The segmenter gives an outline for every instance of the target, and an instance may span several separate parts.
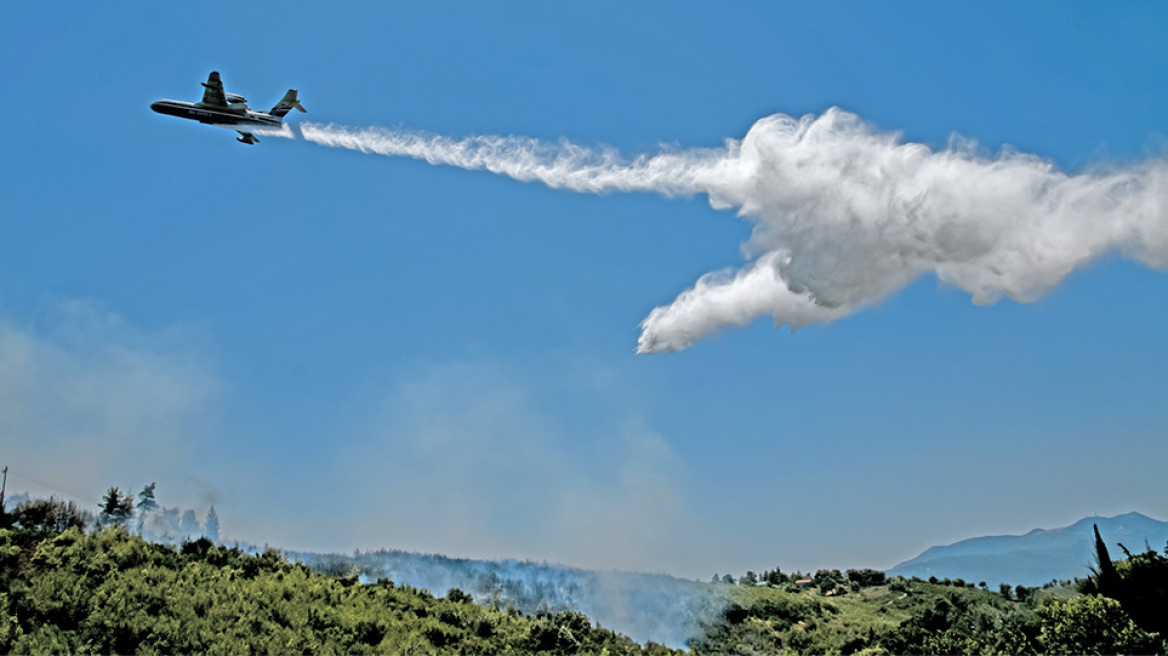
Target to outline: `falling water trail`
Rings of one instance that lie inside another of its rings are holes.
[[[669,304],[656,308],[642,321],[638,352],[677,351],[726,326],[743,326],[766,314],[793,330],[812,323],[829,323],[888,296],[922,275],[930,274],[969,293],[976,304],[991,304],[1004,295],[1025,302],[1038,299],[1073,271],[1109,253],[1120,253],[1153,268],[1168,269],[1168,162],[1154,158],[1122,167],[1069,175],[1039,156],[1005,150],[991,157],[970,141],[956,138],[940,151],[871,127],[854,114],[835,108],[798,119],[778,113],[758,120],[741,140],[727,139],[722,148],[687,149],[667,148],[630,158],[609,147],[592,148],[564,140],[549,142],[525,137],[485,135],[457,138],[401,129],[359,128],[308,122],[299,125],[300,138],[320,145],[490,172],[581,193],[650,192],[670,196],[706,195],[714,208],[731,209],[754,225],[751,237],[743,244],[744,265],[706,274]],[[275,135],[296,138],[292,129]]]
[[[553,143],[525,137],[484,135],[458,139],[445,136],[373,127],[360,128],[304,123],[300,129],[304,139],[324,146],[344,148],[386,156],[407,157],[472,170],[485,170],[523,181],[538,181],[550,187],[588,193],[651,191],[668,195],[685,195],[693,193],[702,164],[700,151],[667,152],[625,160],[616,150],[609,148],[594,149],[563,140]]]

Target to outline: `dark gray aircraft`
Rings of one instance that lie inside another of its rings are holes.
[[[202,123],[236,130],[241,136],[236,139],[245,144],[256,144],[259,140],[248,130],[256,128],[279,129],[282,125],[283,117],[294,108],[302,112],[306,112],[297,99],[297,90],[289,90],[279,102],[268,112],[259,112],[249,109],[243,96],[225,92],[219,72],[211,72],[208,81],[201,84],[205,87],[203,101],[193,103],[164,99],[154,102],[151,106],[152,110],[159,113],[198,121]]]

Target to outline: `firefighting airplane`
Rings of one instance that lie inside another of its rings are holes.
[[[206,88],[201,102],[193,103],[164,99],[153,102],[150,109],[159,113],[198,121],[202,123],[236,130],[241,136],[236,139],[244,144],[253,144],[259,141],[249,130],[256,128],[279,129],[282,125],[284,116],[294,108],[302,112],[306,112],[298,100],[296,90],[289,90],[279,102],[268,112],[258,112],[249,109],[243,96],[225,92],[219,72],[211,72],[208,81],[201,84]]]

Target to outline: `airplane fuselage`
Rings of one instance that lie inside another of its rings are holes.
[[[246,144],[256,144],[259,140],[251,131],[258,129],[280,129],[284,118],[293,109],[306,112],[300,103],[295,89],[290,89],[271,110],[264,112],[253,111],[247,106],[245,98],[237,94],[227,93],[224,89],[219,72],[211,71],[207,81],[201,84],[205,89],[202,101],[195,103],[165,99],[158,100],[151,104],[151,109],[155,112],[237,131],[240,135],[237,140]]]
[[[238,110],[204,107],[200,104],[166,99],[162,99],[151,104],[151,109],[158,113],[198,121],[202,123],[237,130],[247,130],[255,128],[279,129],[282,124],[282,118],[244,108]]]

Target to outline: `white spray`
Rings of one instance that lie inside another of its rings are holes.
[[[1108,253],[1119,252],[1155,268],[1168,268],[1168,162],[1156,159],[1114,170],[1068,175],[1036,156],[1007,151],[990,158],[959,139],[941,152],[874,129],[853,114],[835,109],[797,119],[779,114],[760,119],[742,140],[729,140],[719,149],[668,150],[627,160],[612,149],[592,149],[565,141],[553,143],[518,137],[480,136],[456,139],[407,131],[303,123],[302,138],[323,145],[487,171],[555,187],[590,193],[646,191],[672,196],[705,193],[715,208],[732,209],[755,225],[744,247],[745,265],[705,275],[668,305],[655,308],[641,324],[638,352],[677,351],[727,325],[743,326],[765,314],[794,330],[806,324],[831,322],[884,297],[929,272],[971,294],[974,304],[991,304],[1004,295],[1022,302],[1037,300],[1072,271]]]

